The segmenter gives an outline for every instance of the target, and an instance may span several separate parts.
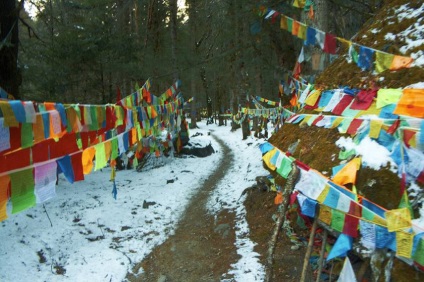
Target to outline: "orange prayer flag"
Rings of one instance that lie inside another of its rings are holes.
[[[300,25],[300,22],[299,22],[295,20],[293,20],[292,31],[292,35],[297,36],[298,34],[299,29]]]
[[[10,186],[9,187],[10,179],[8,175],[2,175],[4,176],[0,176],[0,221],[2,221],[8,218],[6,208],[7,208],[7,204],[10,194],[9,192]]]
[[[424,118],[424,89],[404,89],[401,97],[393,113],[395,114],[416,117],[420,118]]]
[[[36,115],[36,121],[33,125],[34,143],[37,143],[44,140],[45,139],[44,132],[44,125],[42,117],[42,115]]]
[[[105,142],[105,152],[106,160],[110,160],[109,159],[111,155],[112,145],[110,140],[106,141]]]
[[[309,19],[312,19],[313,21],[314,17],[314,14],[313,5],[311,5],[309,10],[308,15]]]
[[[413,58],[409,57],[395,55],[392,62],[390,66],[390,70],[398,70],[404,68],[410,68],[413,61]]]
[[[333,182],[340,185],[344,185],[350,183],[356,184],[356,175],[357,171],[360,167],[361,163],[361,159],[359,158],[354,158],[349,162],[341,169],[336,174],[333,178]]]
[[[274,200],[275,205],[279,205],[283,203],[283,196],[281,192],[277,192],[277,194]]]
[[[293,94],[292,99],[291,97],[290,104],[293,106],[297,106],[298,102],[298,100],[296,94]]]
[[[95,151],[96,152],[94,147],[92,147],[85,149],[83,152],[82,157],[83,173],[86,175],[90,173],[92,171],[93,167],[93,159],[95,155]]]

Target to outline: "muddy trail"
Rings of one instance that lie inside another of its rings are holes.
[[[234,223],[235,215],[230,211],[222,211],[215,216],[207,212],[206,205],[210,194],[234,162],[234,156],[230,149],[218,137],[212,136],[220,145],[224,156],[220,162],[216,164],[216,169],[203,184],[196,194],[192,198],[173,235],[168,238],[163,244],[154,248],[151,254],[133,268],[133,273],[139,273],[141,267],[144,271],[141,275],[127,274],[127,280],[132,281],[170,282],[175,281],[220,281],[233,278],[227,273],[233,263],[237,262],[238,256],[236,252]],[[201,166],[201,160],[199,158],[199,170]]]

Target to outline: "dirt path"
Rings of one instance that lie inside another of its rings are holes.
[[[132,274],[127,275],[128,281],[142,281],[163,282],[182,281],[186,282],[195,281],[219,281],[232,278],[226,274],[230,268],[230,265],[236,262],[238,258],[235,245],[234,214],[228,211],[223,211],[215,217],[208,214],[206,206],[209,196],[219,182],[225,175],[227,170],[233,165],[234,157],[230,149],[219,139],[212,136],[220,145],[225,157],[216,165],[216,169],[193,197],[177,227],[174,235],[169,238],[161,245],[156,247],[148,257],[134,267],[133,273],[138,273],[142,266],[144,273],[136,277]],[[202,166],[201,162],[208,160],[199,158],[199,170]]]

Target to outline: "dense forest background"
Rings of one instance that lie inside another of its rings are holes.
[[[16,98],[24,100],[100,104],[116,102],[117,88],[124,96],[133,92],[136,85],[142,85],[148,78],[152,79],[152,92],[158,95],[178,79],[182,81],[182,90],[186,99],[193,96],[199,107],[205,107],[208,100],[212,102],[214,110],[221,111],[232,108],[232,104],[244,103],[248,94],[276,100],[279,92],[279,84],[291,74],[302,46],[302,41],[287,32],[280,30],[278,22],[264,21],[260,7],[272,8],[315,27],[348,39],[352,38],[359,29],[381,6],[384,1],[370,0],[263,1],[251,0],[98,0],[2,0],[0,4],[1,43],[0,56],[0,86]],[[314,18],[308,17],[308,11],[293,6],[293,2],[313,3]],[[311,81],[319,71],[305,69],[303,73],[310,75]],[[30,17],[28,13],[30,7],[37,15]]]

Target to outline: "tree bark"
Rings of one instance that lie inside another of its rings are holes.
[[[14,96],[15,99],[20,99],[19,86],[21,82],[21,77],[19,72],[17,63],[18,57],[18,43],[19,39],[18,26],[18,9],[15,0],[2,0],[0,3],[0,85],[5,91]]]

